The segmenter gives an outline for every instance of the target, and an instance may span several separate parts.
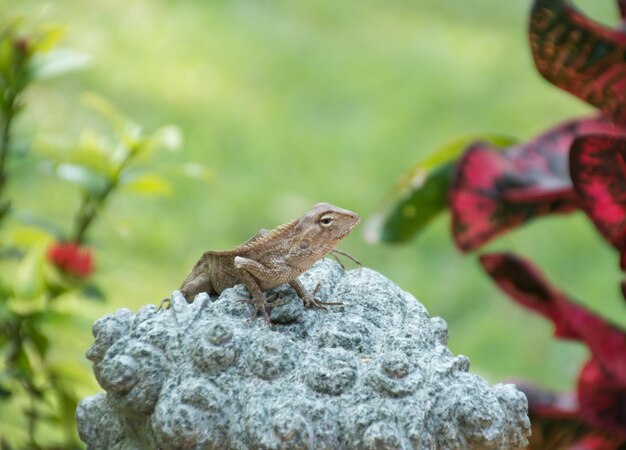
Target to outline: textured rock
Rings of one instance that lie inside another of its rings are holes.
[[[368,268],[345,272],[335,263],[324,259],[300,277],[308,290],[322,282],[318,295],[323,300],[341,300],[346,308],[334,307],[328,311],[306,309],[289,286],[278,287],[267,294],[286,301],[272,310],[271,318],[281,324],[271,328],[261,319],[250,322],[251,306],[237,301],[248,296],[242,285],[226,290],[215,300],[203,293],[190,305],[175,291],[171,309],[159,312],[151,305],[142,308],[135,314],[125,309],[97,320],[93,328],[95,341],[87,353],[99,383],[107,392],[82,400],[76,412],[80,435],[90,449],[329,449],[513,449],[525,447],[530,430],[525,396],[510,385],[489,386],[482,378],[468,373],[469,361],[465,356],[453,356],[447,348],[447,326],[441,318],[430,318],[424,307],[386,278]]]

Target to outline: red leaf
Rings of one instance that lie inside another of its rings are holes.
[[[567,317],[563,316],[562,311],[558,308],[560,298],[562,294],[551,286],[538,269],[528,261],[509,253],[492,253],[483,255],[479,259],[484,268],[501,290],[522,305],[537,312],[552,321],[555,325],[555,336],[565,339],[582,339],[577,331],[571,328]]]
[[[590,434],[569,448],[568,450],[619,450],[624,448],[621,445],[625,442],[623,439],[617,437],[594,434]]]
[[[570,159],[570,173],[576,190],[580,197],[582,207],[604,237],[620,250],[624,247],[624,234],[626,230],[626,133],[621,136],[599,135],[594,134],[579,137],[573,142]]]
[[[607,113],[619,122],[626,123],[626,33],[619,30],[613,30],[591,20],[582,14],[567,0],[535,0],[531,13],[529,32],[530,42],[535,63],[538,70],[548,81]],[[623,11],[623,1],[620,5]]]
[[[449,200],[452,212],[452,226],[454,238],[459,248],[464,251],[471,251],[500,234],[536,217],[551,213],[568,212],[577,206],[578,197],[573,190],[568,171],[568,158],[570,146],[575,137],[584,133],[615,133],[618,129],[607,117],[593,117],[573,120],[559,125],[529,142],[511,147],[503,151],[484,143],[476,143],[470,147],[459,161],[456,175],[451,187]]]
[[[626,0],[618,0],[618,5],[620,12],[620,14],[623,20],[626,20]]]
[[[574,303],[563,293],[553,288],[538,269],[529,261],[508,253],[484,254],[480,259],[481,264],[501,289],[519,303],[549,318],[555,325],[555,337],[584,341],[591,351],[595,360],[616,380],[620,381],[626,389],[626,333],[583,307]]]
[[[589,424],[600,430],[620,438],[622,442],[626,439],[626,385],[623,380],[616,379],[606,370],[601,362],[593,357],[584,367],[579,378],[578,395],[579,396],[581,417]]]

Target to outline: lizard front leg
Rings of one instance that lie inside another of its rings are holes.
[[[273,324],[266,309],[268,302],[261,290],[255,276],[262,279],[271,275],[271,271],[261,264],[256,261],[246,258],[237,256],[234,260],[234,265],[238,272],[242,282],[251,294],[251,300],[243,300],[252,304],[255,309],[251,320],[255,319],[261,310],[267,323]]]
[[[317,299],[315,296],[320,286],[319,282],[312,293],[308,293],[300,281],[296,279],[293,280],[288,283],[296,292],[299,297],[303,300],[305,307],[315,307],[323,309],[327,309],[326,306],[331,306],[335,305],[340,306],[344,304],[340,302],[325,302]]]

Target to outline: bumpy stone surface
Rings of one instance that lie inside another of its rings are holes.
[[[242,285],[226,290],[217,299],[201,293],[190,305],[175,291],[170,309],[158,312],[152,304],[134,313],[124,309],[100,319],[93,326],[95,341],[87,353],[98,381],[106,392],[82,400],[76,412],[80,436],[90,449],[265,449],[364,449],[368,450],[449,449],[515,449],[525,447],[530,430],[525,396],[510,385],[489,386],[482,378],[468,373],[469,361],[465,356],[453,356],[447,348],[447,326],[441,318],[429,318],[427,311],[416,299],[376,272],[363,268],[346,272],[334,262],[322,260],[300,278],[310,291],[321,281],[318,298],[345,302],[345,306],[325,311],[305,308],[289,286],[280,286],[267,294],[285,302],[272,310],[271,318],[279,324],[271,328],[261,319],[250,322],[251,306],[237,301],[248,296]]]

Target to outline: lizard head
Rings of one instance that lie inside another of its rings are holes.
[[[326,203],[318,203],[300,218],[296,227],[298,231],[293,235],[295,241],[291,247],[290,256],[302,259],[303,263],[311,264],[335,248],[338,243],[344,238],[357,226],[360,221],[359,215],[351,211]]]

